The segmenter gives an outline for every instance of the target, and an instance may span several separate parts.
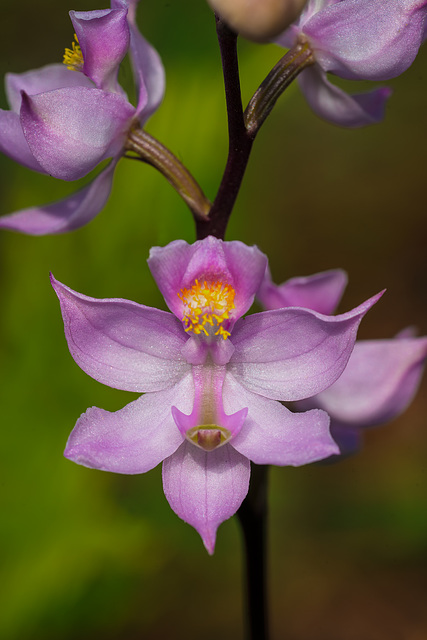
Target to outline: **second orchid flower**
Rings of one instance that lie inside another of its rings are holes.
[[[0,227],[33,235],[60,233],[77,229],[92,220],[105,205],[110,193],[115,167],[125,151],[125,144],[130,129],[135,126],[141,127],[162,102],[165,82],[163,66],[157,53],[139,32],[135,20],[137,0],[112,0],[110,9],[83,12],[71,11],[70,15],[78,44],[67,51],[64,64],[54,64],[21,74],[7,74],[6,79],[6,92],[12,110],[6,111],[0,110],[0,151],[28,168],[68,181],[76,180],[91,172],[101,161],[111,158],[110,163],[85,187],[63,200],[43,206],[26,209],[0,218]],[[119,67],[126,53],[130,54],[137,90],[137,106],[132,105],[117,80]]]

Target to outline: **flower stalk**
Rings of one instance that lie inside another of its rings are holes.
[[[246,640],[268,640],[269,634],[267,602],[267,551],[268,475],[269,465],[257,465],[251,464],[251,480],[248,493],[237,513],[242,529],[245,546],[246,570],[246,625],[245,636]]]
[[[210,210],[211,204],[204,194],[200,186],[188,170],[173,153],[156,139],[141,128],[134,128],[129,133],[125,147],[126,150],[135,153],[137,157],[127,155],[126,157],[140,160],[154,167],[164,176],[185,202],[190,209],[195,219],[205,221]]]
[[[237,48],[237,34],[226,25],[220,18],[216,15],[216,27],[222,62],[228,122],[229,146],[227,162],[219,189],[209,214],[209,220],[196,220],[197,238],[202,239],[210,235],[224,240],[227,225],[245,174],[253,143],[260,128],[270,113],[279,97],[302,70],[314,63],[314,58],[307,41],[301,40],[281,59],[267,76],[255,93],[244,112],[241,96]]]
[[[227,162],[218,192],[211,209],[209,216],[209,221],[197,222],[197,238],[202,239],[210,235],[224,240],[226,228],[242,182],[249,158],[254,138],[248,136],[244,121],[237,50],[237,34],[228,27],[220,18],[216,15],[216,28],[222,63],[228,123],[229,145]]]
[[[277,100],[284,91],[298,75],[302,71],[309,66],[313,65],[315,61],[312,51],[308,42],[304,40],[301,40],[285,54],[273,68],[259,87],[249,102],[244,113],[244,118],[245,126],[249,134],[254,138],[267,117],[273,108]]]

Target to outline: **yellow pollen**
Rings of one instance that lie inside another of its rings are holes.
[[[69,70],[81,71],[84,61],[80,46],[76,34],[74,34],[74,38],[75,42],[72,42],[72,48],[66,48],[63,58],[63,64],[65,64]]]
[[[191,331],[197,335],[204,333],[207,337],[209,334],[206,324],[217,329],[214,335],[222,336],[224,340],[231,334],[221,325],[224,321],[229,319],[229,311],[235,308],[234,302],[235,292],[233,287],[218,281],[211,283],[204,281],[201,285],[197,279],[194,285],[189,289],[183,289],[177,294],[184,304],[185,312],[182,320],[184,324],[185,331]]]

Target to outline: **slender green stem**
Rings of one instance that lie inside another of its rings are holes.
[[[312,51],[307,41],[300,41],[281,58],[261,84],[249,102],[244,114],[245,125],[250,135],[254,138],[267,117],[270,113],[279,97],[301,71],[315,62]]]
[[[196,181],[188,170],[178,159],[174,154],[157,140],[142,129],[136,128],[129,133],[126,145],[127,150],[135,153],[137,156],[125,156],[140,160],[158,169],[166,178],[186,203],[193,214],[195,220],[208,220],[207,216],[210,210],[211,204]]]
[[[246,586],[247,590],[246,603],[246,630],[245,634],[246,640],[269,640],[267,597],[267,513],[268,508],[267,499],[267,485],[268,467],[252,464],[250,488],[248,494],[237,513],[242,529],[245,545],[246,569]]]

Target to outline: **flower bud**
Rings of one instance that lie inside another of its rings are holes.
[[[306,3],[306,0],[207,0],[210,5],[232,29],[248,39],[261,42],[270,40],[286,29],[298,16]]]

